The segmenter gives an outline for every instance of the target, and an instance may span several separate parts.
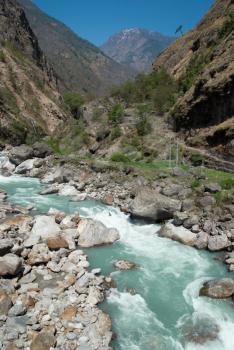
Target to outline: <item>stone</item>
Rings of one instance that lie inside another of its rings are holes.
[[[0,276],[15,276],[18,274],[22,267],[22,259],[17,256],[18,255],[12,254],[6,254],[4,257],[0,257]]]
[[[188,229],[191,229],[193,226],[198,224],[199,223],[199,219],[198,215],[190,215],[192,216],[188,216],[190,217],[188,218],[183,222],[183,226]]]
[[[34,156],[39,158],[43,158],[51,154],[52,152],[52,151],[49,146],[45,143],[36,142],[33,146],[33,150]]]
[[[32,342],[30,346],[30,350],[49,350],[54,347],[56,343],[56,339],[53,333],[51,332],[43,331],[36,335]]]
[[[48,240],[46,239],[57,237],[61,231],[59,225],[55,222],[55,218],[51,216],[47,216],[43,215],[41,216],[37,216],[35,219],[35,220],[31,233],[32,236],[36,236],[41,238],[44,241]]]
[[[7,239],[1,239],[0,242],[0,256],[3,256],[9,253],[13,247],[13,242],[11,240]]]
[[[160,236],[174,240],[186,245],[193,246],[195,245],[197,236],[196,235],[196,234],[185,228],[181,226],[179,227],[177,227],[170,223],[168,223],[161,227],[159,234]]]
[[[32,158],[33,154],[33,149],[30,147],[26,145],[22,145],[12,148],[10,156],[10,160],[15,164],[18,165],[22,162],[28,159]]]
[[[65,185],[61,186],[63,187],[59,190],[59,195],[64,196],[73,196],[77,197],[79,194],[79,193],[75,187],[67,184]]]
[[[11,299],[5,290],[1,289],[0,290],[0,315],[7,315],[9,311],[12,306],[12,301]]]
[[[120,270],[130,270],[138,267],[138,265],[136,263],[125,260],[120,260],[116,262],[115,261],[114,266]]]
[[[30,252],[28,256],[28,264],[31,265],[35,265],[48,263],[51,259],[51,254],[46,244],[42,243],[40,244],[34,245]]]
[[[231,242],[230,242],[225,234],[222,235],[210,236],[208,242],[208,249],[211,251],[220,251],[225,249],[231,245]]]
[[[206,282],[205,282],[200,290],[199,295],[201,296],[205,296],[216,299],[224,299],[233,296],[234,292],[234,280],[230,278],[224,278],[220,279],[217,279]]]
[[[179,226],[183,224],[184,221],[188,218],[188,214],[185,212],[176,212],[174,215],[173,223],[175,226]]]
[[[171,184],[167,186],[162,190],[162,194],[169,197],[178,195],[183,189],[183,185],[177,184]]]
[[[113,243],[119,239],[120,237],[119,233],[116,229],[112,228],[108,228],[104,226],[101,222],[90,219],[82,219],[79,223],[78,227],[78,231],[79,237],[78,242],[79,246],[89,248],[87,247],[99,246]]]
[[[181,210],[181,202],[177,200],[169,198],[161,194],[156,191],[150,188],[146,187],[141,189],[140,189],[137,195],[131,204],[129,210],[132,217],[151,221],[155,222],[159,222],[173,218],[174,213]]]
[[[201,198],[198,201],[199,206],[203,208],[208,208],[214,206],[216,203],[216,201],[214,197],[210,196],[205,196]]]
[[[40,163],[37,158],[32,158],[34,159],[30,159],[26,160],[18,165],[15,170],[15,173],[18,174],[25,174],[29,171],[33,169],[35,167],[39,167]]]
[[[198,249],[207,249],[208,245],[209,235],[205,232],[202,231],[198,233],[197,236],[195,244],[195,247]]]
[[[60,314],[60,319],[63,320],[71,321],[75,319],[77,312],[77,307],[73,306],[74,305],[70,305],[66,307],[65,308],[61,315]]]
[[[91,286],[89,289],[89,293],[87,298],[86,301],[86,302],[92,306],[96,305],[104,300],[103,294],[100,291],[100,290],[95,287]]]
[[[1,157],[0,162],[0,170],[1,170],[0,172],[4,175],[9,175],[13,173],[15,169],[16,165],[11,162],[10,161],[8,157]]]
[[[59,236],[55,238],[50,238],[46,241],[47,245],[50,250],[58,250],[62,248],[66,248],[65,249],[69,248],[68,242],[63,238],[60,236]]]
[[[22,316],[26,314],[27,310],[26,306],[21,303],[16,303],[9,311],[9,316]]]
[[[216,183],[211,182],[207,183],[204,186],[204,190],[205,192],[216,193],[221,191],[222,190],[220,186]]]

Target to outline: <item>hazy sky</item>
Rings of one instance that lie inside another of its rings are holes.
[[[204,14],[214,2],[214,0],[33,0],[38,6],[50,15],[62,21],[83,38],[87,39],[97,45],[102,44],[112,34],[124,28],[139,27],[160,32],[167,35],[173,36],[176,29],[181,23],[186,31],[194,27],[199,21]]]

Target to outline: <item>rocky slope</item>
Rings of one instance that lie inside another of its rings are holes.
[[[155,62],[153,68],[156,71],[163,67],[165,68],[180,81],[184,94],[177,102],[172,111],[172,115],[174,127],[178,131],[183,129],[186,136],[187,141],[194,146],[206,146],[223,155],[230,160],[234,160],[234,121],[233,117],[234,113],[234,63],[233,59],[234,49],[234,15],[233,17],[234,5],[233,0],[217,0],[210,10],[194,30],[187,33],[180,38],[161,54]]]
[[[28,136],[32,137],[47,133],[51,133],[55,131],[67,117],[65,113],[60,106],[61,98],[57,91],[57,85],[55,76],[39,46],[37,39],[30,27],[24,12],[19,6],[15,0],[0,0],[1,21],[0,30],[0,71],[1,75],[0,90],[0,141],[10,140],[13,143],[18,143],[24,141]]]
[[[82,39],[62,23],[44,13],[30,0],[18,0],[23,7],[26,13],[30,23],[39,41],[40,45],[45,53],[49,61],[55,70],[59,78],[59,82],[61,90],[70,90],[97,95],[102,95],[111,87],[115,84],[119,84],[128,79],[133,77],[136,73],[121,65],[105,55],[102,51],[87,41]]]
[[[130,29],[125,29],[114,35],[109,38],[107,42],[102,45],[101,48],[107,55],[111,57],[118,62],[124,64],[129,65],[138,71],[150,71],[153,62],[159,53],[164,49],[170,44],[171,44],[174,38],[163,35],[157,32],[154,32],[139,28],[134,28]]]

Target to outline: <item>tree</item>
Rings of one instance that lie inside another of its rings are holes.
[[[64,102],[72,114],[74,118],[79,118],[81,111],[81,107],[84,103],[85,102],[84,99],[79,93],[75,92],[66,92],[63,97],[64,97]]]

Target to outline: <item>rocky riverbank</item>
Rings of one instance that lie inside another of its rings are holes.
[[[98,308],[98,303],[104,300],[106,289],[112,285],[111,278],[102,276],[99,269],[89,271],[89,262],[82,248],[111,244],[120,238],[116,229],[107,229],[102,223],[89,219],[82,219],[78,214],[68,215],[52,209],[47,214],[33,217],[28,214],[33,208],[14,207],[6,203],[6,194],[1,191],[1,222],[0,272],[1,278],[0,295],[1,324],[0,337],[3,349],[70,349],[91,350],[95,349],[108,350],[112,335],[110,318]],[[141,176],[132,169],[119,170],[93,166],[84,161],[74,165],[53,156],[46,145],[37,144],[32,148],[27,146],[7,147],[2,151],[1,172],[5,175],[18,174],[38,178],[46,185],[40,195],[55,194],[68,196],[74,201],[81,201],[85,199],[95,199],[110,205],[117,206],[138,220],[165,223],[158,234],[196,248],[222,252],[222,258],[229,266],[230,271],[234,271],[234,200],[232,195],[225,204],[220,205],[217,201],[216,193],[222,193],[219,184],[209,181],[196,168],[186,172],[176,169],[171,172],[157,173],[156,178],[150,179]],[[226,287],[227,283],[217,281],[218,285]],[[224,292],[220,295],[234,295],[232,290],[228,293]],[[199,183],[199,188],[193,185]]]

